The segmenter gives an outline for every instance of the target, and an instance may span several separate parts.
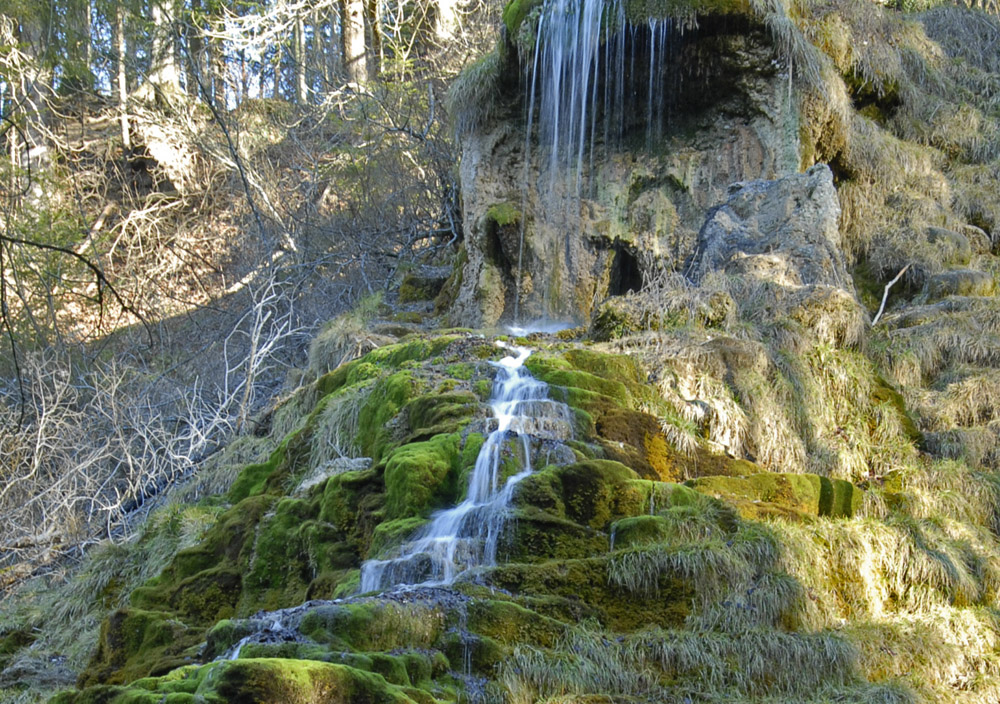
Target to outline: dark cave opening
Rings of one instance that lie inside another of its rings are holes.
[[[613,246],[613,250],[608,287],[608,295],[624,295],[630,292],[637,292],[641,290],[643,285],[643,279],[637,258],[635,248],[616,240]]]

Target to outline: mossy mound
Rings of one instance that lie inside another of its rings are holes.
[[[449,335],[416,339],[378,349],[321,377],[300,396],[314,405],[302,409],[306,416],[281,442],[266,462],[250,465],[241,472],[226,496],[232,507],[223,512],[197,545],[177,553],[163,572],[130,594],[130,606],[106,619],[98,650],[80,683],[120,683],[163,672],[194,659],[207,628],[222,619],[294,605],[311,598],[328,598],[341,593],[357,579],[357,568],[376,540],[375,549],[385,549],[432,509],[455,500],[465,463],[473,462],[483,436],[461,431],[481,413],[479,399],[472,389],[479,380],[493,376],[483,359],[499,353],[475,336]],[[316,470],[344,451],[367,455],[372,461],[369,469],[351,469],[351,462],[323,473]],[[395,533],[388,525],[376,534],[375,528],[386,520],[398,519]],[[303,477],[316,476],[300,493],[292,495]],[[464,452],[466,437],[471,437],[470,451]]]
[[[863,492],[850,482],[807,474],[760,473],[745,477],[708,477],[691,480],[688,484],[697,490],[735,505],[742,515],[748,517],[765,516],[772,506],[809,516],[852,517],[857,512],[863,502]]]
[[[817,474],[765,473],[755,463],[714,453],[701,437],[691,455],[679,452],[665,430],[667,408],[649,374],[634,357],[556,341],[530,358],[529,367],[573,410],[575,437],[538,443],[538,467],[516,486],[513,510],[498,543],[498,564],[465,575],[451,588],[424,587],[378,596],[355,596],[363,559],[388,554],[426,524],[430,511],[460,501],[468,473],[490,429],[474,386],[493,377],[482,356],[501,354],[474,337],[448,336],[449,342],[422,341],[364,357],[328,375],[307,419],[280,442],[269,461],[247,467],[227,496],[230,503],[196,546],[178,552],[164,571],[131,594],[130,603],[106,620],[97,652],[76,691],[59,701],[313,701],[454,701],[479,687],[548,696],[547,681],[589,701],[618,690],[606,683],[563,678],[562,662],[593,665],[586,643],[604,642],[621,677],[660,683],[646,692],[662,698],[704,673],[729,698],[762,697],[770,685],[793,697],[820,685],[839,695],[871,691],[870,676],[855,669],[853,641],[818,630],[855,608],[858,581],[827,553],[831,545],[894,544],[918,558],[940,598],[963,604],[983,604],[986,583],[971,570],[944,575],[942,564],[962,559],[961,543],[918,519],[897,517],[921,505],[908,474],[867,490]],[[301,483],[317,465],[331,462],[330,447],[373,453],[363,468],[337,464],[315,483]],[[775,678],[748,658],[757,646],[767,663],[802,663],[821,672],[813,678]],[[897,516],[895,524],[861,521],[861,501],[875,496]],[[663,639],[662,656],[625,660],[620,643],[644,654],[654,638]],[[497,470],[506,477],[521,450],[504,447]],[[741,360],[755,360],[751,345],[720,347]],[[720,662],[739,663],[747,675],[726,676]],[[889,562],[878,568],[887,585],[899,582]],[[677,664],[677,652],[695,653],[700,665]],[[884,383],[886,406],[906,408]],[[901,592],[895,599],[917,604],[918,594]],[[802,568],[808,562],[828,571],[821,577]],[[233,662],[209,661],[239,653]]]
[[[415,700],[406,695],[405,689],[389,683],[382,676],[343,665],[297,659],[266,658],[262,659],[245,659],[179,670],[163,677],[141,679],[126,687],[101,686],[76,693],[63,693],[52,700],[54,704],[153,704],[159,702],[182,704],[200,702],[258,702],[262,704],[303,704],[320,701],[334,703],[413,704]]]

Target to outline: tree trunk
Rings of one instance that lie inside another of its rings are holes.
[[[364,10],[364,0],[341,0],[342,20],[342,43],[343,61],[346,79],[350,83],[362,86],[366,84],[368,80],[367,59],[365,41]]]
[[[151,10],[153,25],[151,66],[149,81],[165,93],[180,93],[179,75],[174,42],[174,32],[175,10],[173,0],[153,0]]]
[[[457,0],[437,0],[437,4],[434,27],[435,35],[440,46],[446,48],[453,38],[458,27],[458,4]]]
[[[114,34],[116,54],[117,93],[121,134],[124,149],[127,151],[131,149],[131,145],[127,106],[128,93],[126,69],[127,43],[125,29],[125,13],[123,5],[119,3],[115,10],[115,30]]]
[[[89,0],[69,0],[66,4],[66,19],[64,27],[63,40],[65,44],[65,58],[60,79],[61,92],[68,94],[81,91],[87,92],[94,89],[94,77],[91,67],[91,48],[90,33],[91,9]]]
[[[225,53],[225,48],[220,39],[212,39],[208,42],[207,49],[208,54],[207,59],[212,75],[213,96],[215,104],[222,107],[226,106],[226,93],[227,67]]]
[[[304,23],[301,14],[297,14],[294,26],[294,54],[293,58],[296,100],[300,104],[306,104],[308,100],[307,79],[307,56]]]
[[[208,64],[206,60],[206,42],[202,34],[201,25],[204,20],[202,9],[202,0],[190,0],[191,22],[187,29],[187,38],[189,59],[186,63],[188,74],[188,87],[190,93],[200,95],[202,89],[207,91],[211,85],[208,77],[206,68]]]
[[[371,75],[376,76],[381,72],[383,61],[383,48],[380,6],[379,0],[365,0],[365,21],[370,50],[368,56],[368,69]]]
[[[318,74],[317,78],[321,79],[323,86],[328,83],[327,63],[324,56],[324,33],[323,29],[324,17],[319,10],[314,8],[311,13],[311,23],[313,28],[312,37],[312,43],[310,49],[312,68]]]

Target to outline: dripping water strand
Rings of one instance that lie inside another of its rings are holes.
[[[535,101],[540,51],[540,42],[536,40],[532,64],[529,96],[527,112],[524,152],[524,170],[522,182],[525,186],[522,190],[522,202],[519,238],[517,270],[515,285],[514,324],[518,325],[522,322],[520,318],[520,301],[522,296],[523,262],[525,232],[528,208],[528,192],[526,185],[529,181],[531,166],[531,144],[535,107]],[[545,19],[544,13],[539,19],[539,36],[542,32]]]

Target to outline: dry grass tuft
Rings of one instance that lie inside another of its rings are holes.
[[[359,423],[360,411],[369,397],[374,384],[370,383],[365,385],[356,386],[323,400],[321,408],[316,415],[311,447],[310,464],[315,467],[334,459],[358,457],[360,452],[358,441],[360,428]]]
[[[326,323],[310,344],[308,356],[308,368],[305,381],[312,380],[384,344],[386,340],[372,334],[368,329],[368,324],[377,316],[382,304],[382,297],[380,293],[361,299],[352,311],[339,316]]]

